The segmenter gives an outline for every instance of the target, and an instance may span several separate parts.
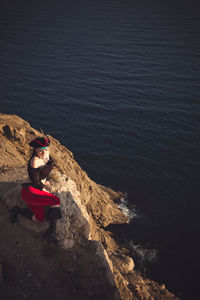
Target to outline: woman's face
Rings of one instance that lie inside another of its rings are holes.
[[[49,148],[44,149],[38,148],[36,148],[36,152],[38,157],[41,158],[45,158],[49,150],[47,149]]]

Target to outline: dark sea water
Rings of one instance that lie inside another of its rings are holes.
[[[167,288],[185,299],[197,299],[199,266],[200,198],[199,188],[200,154],[200,19],[197,1],[149,1],[129,0],[75,1],[5,1],[0,8],[0,112],[16,114],[29,121],[32,126],[54,136],[74,153],[75,158],[93,180],[99,183],[127,193],[126,204],[133,216],[132,224],[112,227],[119,234],[120,238],[131,246],[136,259],[136,267],[161,283],[165,282]]]

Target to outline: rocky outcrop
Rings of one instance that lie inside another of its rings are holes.
[[[70,284],[76,286],[76,280],[80,281],[80,285],[85,294],[84,299],[122,299],[126,300],[137,299],[175,299],[175,296],[162,287],[152,281],[144,280],[134,271],[134,260],[127,256],[127,251],[121,248],[105,228],[109,224],[129,222],[128,218],[118,207],[116,203],[123,194],[97,184],[88,177],[74,159],[71,152],[52,137],[48,136],[51,141],[50,151],[55,163],[55,167],[52,173],[50,192],[57,194],[61,201],[62,219],[58,221],[57,230],[60,250],[65,251],[59,255],[59,265],[63,265],[59,274],[60,281],[65,280],[65,274],[70,273],[73,279]],[[27,180],[26,164],[31,154],[28,142],[32,139],[43,134],[31,127],[29,123],[16,116],[0,114],[0,194],[1,198],[0,206],[4,213],[15,204],[25,205],[20,196],[21,184]],[[28,252],[34,256],[33,262],[36,263],[34,251],[27,246],[26,237],[22,229],[28,230],[30,235],[34,234],[33,243],[38,244],[38,249],[44,247],[42,236],[48,225],[45,221],[43,224],[35,224],[21,217],[15,228],[23,241],[20,249],[28,259]],[[62,294],[61,299],[66,295],[68,299],[81,299],[80,291],[76,291],[70,286],[70,294],[63,288],[61,289],[50,275],[48,279],[55,283],[55,288]],[[0,256],[8,257],[13,260],[12,251],[6,253],[6,244],[0,247]],[[37,285],[38,277],[43,282],[39,274],[40,268],[35,271],[35,265],[30,265]],[[7,237],[7,246],[13,244],[11,227],[9,223]],[[46,265],[46,258],[38,257],[41,265]],[[27,284],[23,276],[24,268],[18,266],[21,271],[22,281]],[[55,267],[58,263],[54,257],[52,261]],[[42,299],[49,299],[46,292]],[[6,228],[0,237],[6,236]],[[82,272],[77,272],[76,265],[80,268]],[[89,285],[89,280],[93,282],[93,286]],[[29,295],[29,300],[35,297]],[[7,217],[4,223],[9,222]],[[92,273],[92,278],[87,274]],[[66,252],[69,257],[66,259]],[[24,284],[23,289],[27,290]]]

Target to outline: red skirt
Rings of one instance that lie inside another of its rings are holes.
[[[58,205],[60,204],[60,199],[56,196],[48,192],[44,191],[42,191],[32,186],[30,186],[24,187],[23,185],[21,192],[22,199],[24,200],[30,209],[34,214],[36,219],[40,222],[43,222],[45,219],[45,206],[49,206]]]

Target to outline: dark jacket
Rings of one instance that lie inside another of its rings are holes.
[[[50,173],[53,167],[54,162],[51,156],[49,156],[49,160],[46,165],[42,166],[43,167],[35,168],[31,167],[31,159],[36,155],[34,152],[30,159],[28,163],[28,171],[29,177],[31,181],[33,186],[41,190],[43,189],[44,185],[41,181],[42,179],[46,179]]]

